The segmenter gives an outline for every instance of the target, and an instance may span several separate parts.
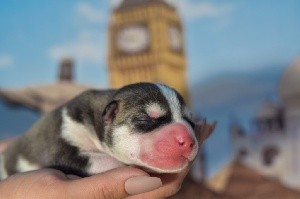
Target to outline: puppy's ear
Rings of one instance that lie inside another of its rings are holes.
[[[113,101],[109,103],[104,110],[102,114],[102,118],[105,126],[111,123],[114,119],[119,110],[118,107],[118,103],[117,101]]]

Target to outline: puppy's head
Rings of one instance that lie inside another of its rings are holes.
[[[194,132],[194,124],[191,117],[191,113],[188,110],[181,96],[173,89],[165,85],[149,83],[139,83],[126,86],[117,91],[113,99],[107,106],[104,111],[102,116],[105,129],[105,141],[107,145],[108,153],[126,164],[131,164],[143,167],[155,172],[166,173],[181,172],[195,157],[198,150],[198,144]]]

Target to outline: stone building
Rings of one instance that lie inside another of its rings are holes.
[[[259,109],[253,123],[255,132],[245,134],[243,128],[236,123],[231,126],[231,132],[233,139],[235,153],[237,158],[247,165],[259,171],[266,176],[273,178],[292,188],[300,189],[300,126],[300,58],[298,58],[286,69],[279,83],[279,93],[282,104],[280,104],[270,101],[266,101]]]

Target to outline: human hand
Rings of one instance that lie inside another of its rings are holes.
[[[122,167],[100,174],[84,178],[81,178],[77,176],[67,175],[57,170],[51,169],[45,169],[17,174],[10,177],[0,183],[0,192],[1,198],[12,199],[24,199],[28,198],[32,199],[37,198],[62,198],[66,199],[71,198],[83,198],[87,199],[91,198],[100,199],[120,199],[128,197],[128,199],[136,199],[151,198],[155,199],[168,197],[174,194],[178,191],[183,180],[188,171],[188,169],[179,174],[166,174],[156,175],[159,177],[150,177],[145,171],[132,167]]]

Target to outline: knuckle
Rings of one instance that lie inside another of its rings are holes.
[[[106,199],[117,199],[117,190],[114,189],[116,188],[106,186],[105,184],[104,186],[100,187],[99,186],[98,193],[99,195],[97,195],[97,198]],[[100,195],[100,197],[98,196]]]

